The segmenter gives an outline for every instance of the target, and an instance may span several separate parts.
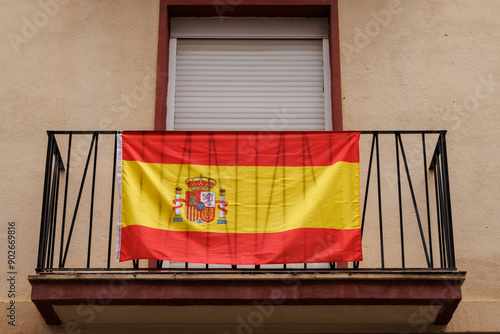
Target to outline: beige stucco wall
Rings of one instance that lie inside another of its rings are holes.
[[[155,79],[159,1],[90,1],[68,0],[63,1],[1,0],[0,5],[0,182],[0,242],[2,249],[0,260],[1,273],[7,272],[7,222],[15,220],[17,228],[17,279],[16,283],[17,327],[7,326],[6,308],[8,284],[3,273],[0,285],[0,333],[53,333],[61,330],[49,330],[30,300],[30,286],[26,275],[33,274],[35,268],[42,194],[44,161],[47,142],[46,130],[78,130],[153,129],[155,94]],[[57,4],[44,9],[39,3]]]
[[[500,321],[496,314],[500,314],[500,267],[499,226],[497,221],[500,213],[497,203],[500,178],[497,172],[500,153],[498,127],[500,123],[500,44],[495,36],[500,35],[500,2],[493,0],[429,0],[425,1],[339,0],[341,32],[344,129],[448,129],[448,144],[457,267],[468,272],[463,288],[463,300],[446,331],[500,331]]]
[[[499,161],[499,134],[496,130],[499,120],[500,43],[496,37],[500,35],[500,2],[495,0],[339,0],[342,56],[342,84],[345,129],[447,129],[457,261],[459,269],[469,271],[463,289],[464,299],[445,332],[500,331],[500,284],[497,279],[500,275],[498,263],[500,258],[497,194],[500,178],[496,172]],[[7,223],[15,220],[17,228],[16,291],[17,327],[7,326],[6,311],[0,312],[0,333],[59,333],[61,329],[47,327],[29,299],[30,291],[27,275],[34,273],[36,260],[47,130],[79,130],[152,129],[154,116],[154,71],[156,64],[158,1],[131,0],[115,1],[72,0],[40,1],[57,5],[44,8],[36,0],[0,0],[0,235],[2,246],[7,238]],[[1,310],[6,310],[8,283],[3,274],[0,283]],[[6,250],[4,245],[0,259],[1,273],[7,273]],[[416,324],[413,329],[416,333],[424,328]]]

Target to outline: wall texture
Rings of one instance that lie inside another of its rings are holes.
[[[493,0],[430,0],[424,1],[386,0],[340,0],[339,8],[342,60],[342,80],[344,119],[344,129],[407,129],[446,129],[448,142],[457,267],[468,272],[463,288],[463,300],[446,331],[500,331],[500,322],[494,314],[500,314],[500,287],[498,283],[500,251],[497,240],[500,236],[500,227],[497,222],[500,212],[497,204],[500,179],[496,171],[499,165],[500,147],[496,144],[500,138],[497,130],[500,119],[500,44],[495,38],[500,32],[500,2]]]
[[[500,146],[496,145],[500,137],[496,129],[499,124],[500,43],[497,38],[500,34],[500,2],[495,0],[339,0],[344,126],[345,130],[449,129],[448,141],[457,266],[468,273],[463,289],[464,299],[445,332],[500,332],[500,266],[500,257],[497,195],[500,184],[498,173]],[[154,129],[155,77],[159,1],[0,0],[0,235],[2,246],[7,238],[7,222],[16,222],[17,236],[16,327],[8,326],[7,312],[9,283],[3,273],[0,285],[0,333],[59,333],[63,329],[47,328],[30,300],[30,286],[26,278],[35,269],[46,144],[46,130],[83,130]],[[0,261],[1,273],[7,272],[6,250],[3,246]],[[422,327],[417,321],[414,327],[415,332],[440,330]]]
[[[14,221],[17,227],[17,278],[16,287],[17,327],[8,326],[7,309],[9,284],[2,273],[0,285],[0,333],[57,333],[62,329],[48,329],[30,300],[30,286],[26,276],[35,272],[37,247],[47,138],[46,130],[83,130],[154,129],[155,88],[159,1],[128,0],[124,1],[38,0],[0,0],[0,157],[0,235],[2,250],[0,261],[1,272],[5,274],[7,266],[7,222]]]

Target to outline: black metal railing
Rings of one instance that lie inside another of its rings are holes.
[[[362,131],[360,143],[361,195],[361,214],[364,261],[347,264],[313,264],[281,265],[281,269],[291,270],[386,269],[435,269],[456,270],[455,260],[446,141],[446,131]],[[48,131],[48,139],[37,267],[37,272],[48,272],[62,270],[92,270],[96,271],[153,269],[151,261],[115,264],[112,260],[112,248],[116,241],[116,232],[113,227],[117,216],[116,175],[116,131]],[[155,261],[153,266],[158,270],[212,269],[251,270],[278,270],[268,266],[215,266],[183,263],[167,266],[161,261]]]

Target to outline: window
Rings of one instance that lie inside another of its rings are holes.
[[[294,130],[307,131],[332,130],[329,44],[328,35],[328,19],[287,18],[227,18],[223,20],[216,18],[172,18],[171,23],[167,109],[166,130],[222,130],[285,131]]]

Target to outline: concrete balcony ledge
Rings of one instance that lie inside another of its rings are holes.
[[[209,326],[237,326],[244,315],[260,311],[262,321],[274,328],[280,324],[303,326],[309,329],[311,324],[328,326],[345,325],[405,326],[419,320],[432,325],[447,325],[462,298],[461,286],[465,279],[465,271],[433,270],[358,270],[266,272],[262,271],[237,272],[233,271],[175,271],[134,271],[78,272],[58,271],[29,276],[32,287],[32,300],[48,325],[58,325],[69,321],[84,325],[100,325],[111,325],[116,324],[178,326],[192,325]]]

